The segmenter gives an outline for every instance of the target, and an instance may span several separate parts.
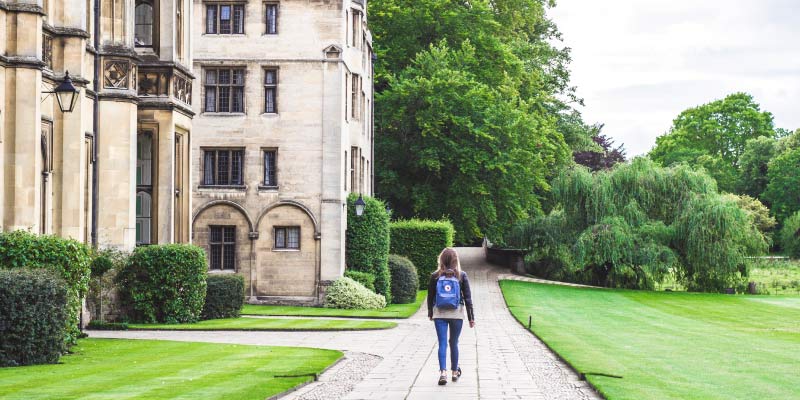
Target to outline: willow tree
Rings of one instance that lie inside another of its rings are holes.
[[[535,271],[556,278],[566,278],[602,286],[649,289],[672,274],[691,291],[718,291],[734,285],[747,275],[746,257],[764,252],[767,246],[767,239],[756,227],[754,214],[744,210],[734,198],[723,196],[717,192],[715,181],[704,172],[681,166],[664,168],[645,158],[639,158],[628,164],[622,164],[609,171],[591,173],[584,168],[576,168],[563,172],[553,183],[553,198],[557,208],[550,214],[517,225],[506,238],[507,243],[532,250],[529,260]]]

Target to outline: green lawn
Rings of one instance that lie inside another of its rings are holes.
[[[427,295],[427,291],[419,291],[415,303],[407,304],[392,304],[383,309],[377,310],[347,310],[317,307],[281,306],[259,305],[245,305],[242,311],[242,315],[294,316],[319,317],[323,316],[332,317],[345,317],[374,318],[378,319],[385,318],[408,318],[416,312]]]
[[[761,260],[750,268],[750,273],[749,280],[758,283],[758,289],[760,293],[769,294],[796,295],[800,295],[800,261],[777,260],[773,261],[769,260]]]
[[[61,357],[61,364],[6,368],[0,368],[0,398],[7,399],[254,399],[262,400],[313,379],[313,374],[320,372],[342,356],[338,351],[302,348],[254,346],[141,340],[83,339],[73,349],[74,353]]]
[[[588,289],[510,281],[502,281],[501,286],[512,314],[526,325],[532,315],[532,330],[552,348],[577,369],[609,399],[787,399],[800,397],[800,298],[785,296],[754,296]],[[592,372],[623,376],[619,379],[588,374]]]
[[[189,324],[129,324],[129,330],[179,330],[254,331],[330,331],[387,329],[396,327],[397,323],[382,321],[342,320],[303,318],[305,319],[271,318],[253,318],[244,317],[236,318],[207,320]]]

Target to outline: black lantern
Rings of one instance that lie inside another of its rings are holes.
[[[361,216],[363,215],[366,204],[361,195],[359,195],[359,197],[355,202],[355,208],[356,214],[357,216]]]
[[[68,71],[66,71],[64,79],[55,89],[53,92],[46,92],[55,94],[61,112],[72,112],[79,97],[80,92],[73,84]]]

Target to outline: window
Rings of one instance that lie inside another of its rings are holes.
[[[230,68],[224,69],[205,69],[205,104],[204,108],[205,112],[240,113],[244,112],[244,69]]]
[[[344,154],[343,164],[344,166],[344,172],[343,177],[344,189],[346,192],[348,187],[347,185],[347,181],[348,157],[348,153],[345,149]]]
[[[275,227],[274,230],[275,244],[274,249],[300,249],[300,227]]]
[[[136,195],[136,245],[151,244],[151,239],[152,197],[147,191],[139,191]]]
[[[206,34],[244,34],[244,13],[245,9],[243,4],[210,4],[206,6]]]
[[[361,15],[360,11],[352,10],[352,27],[351,31],[352,33],[352,37],[351,42],[354,47],[358,48],[360,47],[361,29]]]
[[[203,178],[202,185],[209,186],[238,186],[243,185],[243,150],[220,149],[216,150],[204,150]]]
[[[278,3],[266,3],[266,34],[277,34]]]
[[[350,168],[350,185],[351,191],[355,191],[359,188],[359,184],[357,180],[358,176],[356,172],[357,170],[357,166],[359,154],[359,147],[351,147]]]
[[[141,2],[135,6],[135,34],[134,39],[136,47],[152,47],[153,43],[153,30],[154,20],[153,5],[146,2]]]
[[[360,77],[356,74],[352,74],[351,93],[351,107],[352,117],[355,121],[359,119],[359,108],[360,98],[359,94],[360,90]]]
[[[278,73],[277,69],[266,69],[265,72],[264,86],[265,88],[265,113],[277,113],[277,82]]]
[[[210,252],[210,269],[225,270],[235,270],[235,265],[236,241],[235,226],[209,226],[210,234],[209,242]]]
[[[277,171],[276,167],[277,159],[277,150],[265,150],[263,154],[264,154],[264,176],[263,185],[269,187],[278,187],[277,178]]]
[[[136,245],[152,244],[152,210],[153,206],[152,191],[152,133],[148,132],[137,133],[136,149],[137,147],[136,162],[136,223],[135,227],[136,231]]]

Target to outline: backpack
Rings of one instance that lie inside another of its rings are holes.
[[[443,309],[457,309],[461,301],[461,295],[460,280],[456,277],[448,277],[443,275],[438,278],[437,283],[435,302],[435,307]]]

